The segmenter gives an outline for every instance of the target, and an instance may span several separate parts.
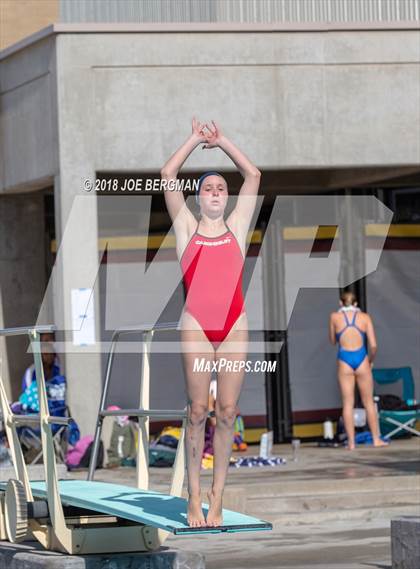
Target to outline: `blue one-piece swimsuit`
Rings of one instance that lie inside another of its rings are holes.
[[[337,359],[338,359],[348,364],[354,371],[358,368],[368,354],[367,347],[367,338],[366,333],[359,328],[355,323],[357,312],[354,313],[353,319],[350,323],[345,312],[343,312],[346,323],[346,325],[340,332],[336,333],[336,339],[339,346],[337,355]],[[361,334],[363,341],[362,347],[356,350],[346,350],[341,347],[340,342],[340,338],[345,330],[350,327],[354,327]]]

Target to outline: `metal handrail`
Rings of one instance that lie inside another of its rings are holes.
[[[0,336],[12,336],[29,334],[31,331],[35,331],[39,333],[48,333],[55,332],[58,328],[54,325],[42,325],[38,326],[18,327],[4,329],[0,329]]]
[[[11,422],[17,425],[36,424],[40,424],[41,420],[40,419],[40,414],[20,415],[15,414],[11,416]],[[49,416],[45,420],[50,424],[67,425],[74,420],[72,418],[66,417],[53,416]]]
[[[143,332],[153,332],[157,330],[162,331],[168,331],[173,330],[178,328],[178,322],[170,322],[168,323],[158,323],[154,325],[150,324],[146,324],[139,327],[129,327],[116,329],[113,334],[112,339],[116,336],[122,334],[136,333]]]
[[[150,417],[167,418],[183,418],[187,417],[187,413],[183,410],[154,410],[132,409],[120,409],[116,410],[110,410],[100,411],[101,417],[112,416],[135,416],[142,417],[146,416]]]
[[[24,486],[27,502],[34,501],[29,479],[28,473],[18,435],[16,424],[38,423],[41,427],[41,441],[48,501],[52,518],[52,525],[66,527],[63,509],[58,489],[57,471],[55,459],[53,438],[51,424],[68,424],[68,419],[64,417],[49,416],[49,412],[41,354],[40,334],[54,332],[57,328],[53,325],[18,327],[0,330],[0,336],[9,336],[28,335],[34,360],[39,403],[39,414],[20,416],[12,413],[1,377],[0,378],[0,400],[4,422],[12,456],[12,460],[16,477]]]
[[[0,336],[10,336],[27,335],[33,332],[37,332],[38,334],[55,332],[58,328],[54,325],[38,325],[40,326],[16,327],[4,329],[0,329]],[[15,425],[36,424],[40,424],[40,414],[20,415],[12,414],[10,419]],[[55,416],[48,416],[47,421],[50,424],[68,425],[72,419],[70,418]]]
[[[145,345],[147,336],[153,336],[154,331],[168,331],[178,329],[179,322],[170,322],[168,323],[160,323],[152,325],[146,324],[138,327],[120,328],[114,331],[112,335],[110,349],[108,355],[104,383],[98,413],[94,439],[88,473],[87,480],[93,480],[99,452],[100,438],[102,430],[103,419],[107,416],[114,416],[129,415],[141,417],[155,416],[164,417],[168,416],[173,417],[186,418],[186,411],[170,411],[170,415],[162,414],[166,411],[159,411],[160,415],[156,414],[158,410],[134,409],[129,410],[107,411],[105,408],[109,387],[110,379],[115,353],[117,343],[121,335],[142,333],[143,337],[143,348]],[[146,352],[143,351],[143,357]],[[142,377],[142,384],[144,378]]]

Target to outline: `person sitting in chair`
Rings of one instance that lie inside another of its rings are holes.
[[[51,415],[60,416],[64,416],[66,409],[66,378],[60,374],[60,369],[56,363],[56,356],[53,344],[49,342],[44,342],[41,355],[48,401],[49,411]],[[26,413],[39,413],[38,391],[36,379],[36,373],[34,368],[30,377],[31,381],[28,384],[27,371],[25,372],[24,381],[26,386],[19,398],[19,403],[21,407],[21,412]],[[13,412],[18,412],[17,405],[13,403]]]
[[[43,342],[41,355],[43,368],[49,413],[51,416],[66,417],[68,412],[66,401],[67,382],[65,376],[60,373],[60,369],[57,363],[56,355],[54,347],[51,342]],[[27,386],[27,370],[25,373],[24,380],[26,387],[20,396],[18,402],[12,403],[11,408],[14,414],[24,414],[39,413],[38,385],[37,385],[35,367],[31,375],[31,382]],[[67,435],[68,443],[75,444],[80,437],[80,432],[76,423],[73,419],[69,424],[69,429]],[[52,424],[52,430],[53,434],[59,430],[60,425]],[[22,427],[22,430],[28,431],[29,427]]]
[[[32,382],[35,378],[35,365],[32,363],[26,370],[23,376],[22,383],[22,391],[25,391],[26,388],[30,386]],[[55,337],[54,332],[45,332],[40,334],[41,354],[44,350],[45,345],[48,352],[51,343],[54,345]],[[56,375],[60,375],[60,362],[56,354],[54,360],[55,371]]]

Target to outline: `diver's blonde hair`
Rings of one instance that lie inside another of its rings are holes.
[[[354,305],[357,301],[357,297],[356,296],[353,292],[349,291],[344,291],[340,296],[340,300],[341,300],[344,306],[350,306]]]

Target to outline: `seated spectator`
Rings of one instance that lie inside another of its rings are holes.
[[[56,356],[53,344],[46,341],[43,346],[41,355],[42,359],[49,410],[51,415],[65,416],[66,406],[65,399],[66,397],[66,380],[64,376],[60,374],[60,368],[55,364]],[[28,369],[25,373],[24,380],[25,389],[19,398],[20,409],[19,410],[17,404],[13,404],[13,412],[38,413],[39,411],[38,393],[35,368],[31,375],[31,381],[27,385],[27,376]]]
[[[51,342],[43,342],[41,351],[41,355],[44,374],[49,414],[53,416],[67,416],[66,393],[67,384],[65,376],[60,374],[60,369],[57,363],[56,355],[54,347]],[[28,368],[25,373],[23,380],[24,390],[20,396],[18,402],[13,403],[11,407],[14,414],[22,414],[39,413],[39,407],[38,390],[36,378],[36,373],[34,368],[30,376],[31,380],[28,386],[27,381]],[[80,438],[80,433],[76,423],[71,420],[69,427],[68,440],[70,444],[74,444]],[[52,432],[55,433],[59,429],[59,425],[52,424]],[[24,429],[29,429],[29,427],[24,427]]]
[[[22,384],[22,391],[25,391],[26,388],[30,386],[32,382],[35,378],[35,365],[31,364],[26,370],[23,377]],[[43,352],[45,344],[53,344],[55,340],[55,335],[52,331],[48,333],[40,333],[41,350],[41,354]],[[55,355],[54,364],[56,367],[55,371],[57,375],[60,373],[60,366],[59,361],[57,355]]]

